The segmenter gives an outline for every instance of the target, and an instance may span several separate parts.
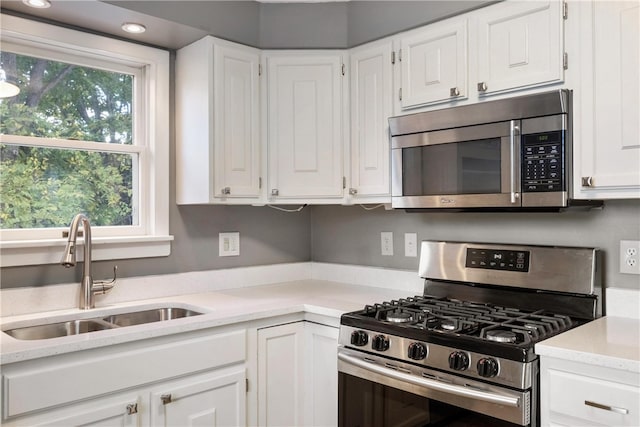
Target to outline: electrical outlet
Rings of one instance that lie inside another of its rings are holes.
[[[384,256],[393,256],[393,233],[391,232],[381,232],[381,254]]]
[[[405,257],[417,257],[417,233],[405,233],[404,237],[405,239]]]
[[[621,240],[620,243],[620,273],[629,274],[636,274],[640,275],[640,241]]]
[[[230,232],[228,233],[219,233],[219,256],[239,256],[240,252],[239,243],[239,232]]]

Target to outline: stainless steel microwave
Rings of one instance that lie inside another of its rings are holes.
[[[475,210],[555,210],[576,206],[600,206],[600,201],[572,200],[572,121],[571,112],[572,92],[566,89],[549,92],[492,101],[390,118],[392,187],[392,207],[410,210],[436,209]]]

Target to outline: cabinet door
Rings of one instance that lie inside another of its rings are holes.
[[[246,424],[246,380],[245,367],[241,366],[206,374],[194,376],[174,383],[160,386],[150,394],[151,406],[151,413],[150,418],[152,426],[174,426],[178,427],[191,426],[241,426]]]
[[[307,53],[293,56],[268,56],[268,106],[269,186],[268,191],[272,199],[301,198],[341,198],[343,194],[343,157],[342,58],[340,54],[315,55]]]
[[[467,98],[467,19],[455,19],[431,25],[413,34],[401,37],[401,51],[400,56],[402,85],[401,90],[401,107],[406,109],[416,106]]]
[[[390,202],[390,163],[389,154],[390,150],[389,139],[388,119],[392,114],[393,96],[392,92],[393,74],[391,59],[393,48],[391,40],[381,42],[350,50],[351,66],[351,185],[349,192],[356,202],[366,201],[368,197],[375,196],[387,197],[385,201]]]
[[[220,43],[215,45],[214,50],[215,151],[215,181],[214,190],[216,197],[258,197],[260,193],[260,149],[259,126],[259,50],[250,48]]]
[[[3,422],[2,425],[7,427],[16,426],[66,427],[71,426],[110,427],[118,426],[125,427],[139,427],[141,423],[139,412],[142,408],[141,400],[137,394],[122,393],[91,400],[84,403],[66,406],[51,410],[42,412],[36,416],[19,418]]]
[[[579,7],[587,9],[582,17],[585,24],[580,35],[584,47],[581,51],[583,73],[579,90],[573,94],[580,114],[577,120],[574,141],[576,156],[575,192],[584,198],[640,198],[640,87],[639,83],[640,67],[640,4],[636,1],[581,2]]]
[[[540,1],[504,2],[479,11],[477,15],[477,30],[478,80],[477,87],[481,95],[564,81],[563,58],[564,53],[563,40],[564,22],[562,14],[562,5],[560,0]]]
[[[313,426],[336,426],[338,421],[338,371],[337,364],[338,328],[331,327],[310,322],[305,322],[305,393],[305,415],[307,419],[304,425]]]
[[[303,404],[305,384],[303,380],[304,374],[303,360],[304,348],[304,321],[261,329],[258,332],[258,425],[263,426],[300,426],[304,424]]]
[[[260,105],[259,94],[259,50],[208,36],[178,50],[176,57],[176,198],[177,204],[240,203],[254,202],[261,197],[260,180],[261,160],[259,118]]]

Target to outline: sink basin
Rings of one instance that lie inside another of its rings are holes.
[[[26,340],[33,340],[46,339],[74,335],[108,329],[111,329],[115,326],[96,319],[84,319],[82,320],[75,320],[50,324],[38,325],[11,329],[3,332],[17,339]]]
[[[14,338],[21,340],[32,340],[49,339],[117,328],[170,320],[194,316],[203,314],[200,312],[185,308],[169,306],[150,309],[145,307],[137,311],[107,315],[102,315],[98,317],[86,319],[80,319],[39,325],[19,327],[14,327],[3,331]]]
[[[169,320],[193,316],[202,314],[202,313],[187,309],[171,307],[163,307],[165,308],[160,308],[141,311],[118,314],[111,315],[102,319],[105,321],[111,323],[120,327],[136,325]]]

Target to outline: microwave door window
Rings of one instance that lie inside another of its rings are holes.
[[[403,196],[426,196],[472,194],[489,194],[501,192],[501,142],[499,138],[491,139],[422,146],[403,149]]]

